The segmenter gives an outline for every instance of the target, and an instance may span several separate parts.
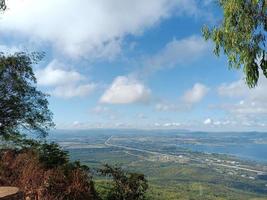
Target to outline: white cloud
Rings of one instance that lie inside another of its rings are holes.
[[[86,83],[86,78],[79,73],[79,72],[72,70],[67,70],[68,67],[66,66],[62,63],[56,60],[52,60],[45,68],[37,70],[35,74],[36,74],[37,81],[38,85],[43,86],[45,86],[49,88],[53,88],[48,92],[52,95],[57,96],[55,97],[69,98],[76,97],[76,96],[80,97],[88,95],[93,92],[96,87],[96,83]]]
[[[258,84],[258,86],[250,90],[243,80],[239,80],[228,84],[222,84],[218,89],[218,94],[221,96],[232,98],[239,99],[237,103],[231,103],[219,105],[220,108],[225,110],[233,114],[238,115],[242,115],[246,116],[260,114],[267,114],[267,92],[266,94],[267,88],[267,79],[262,75],[261,74]]]
[[[236,81],[229,84],[222,84],[218,89],[218,93],[220,96],[235,97],[241,97],[248,94],[249,90],[245,85],[243,80],[238,80],[240,81]]]
[[[209,89],[209,88],[204,85],[200,83],[196,83],[193,87],[193,88],[185,92],[185,93],[182,98],[185,103],[192,104],[200,102],[206,95],[208,93]]]
[[[169,123],[165,123],[164,122],[163,127],[179,127],[182,125],[180,123],[174,122],[167,122]]]
[[[95,90],[96,86],[94,83],[89,83],[91,84],[75,85],[71,85],[59,86],[53,89],[50,93],[55,96],[64,98],[81,97],[86,96],[90,94]]]
[[[118,76],[113,82],[109,88],[105,91],[100,100],[101,103],[118,104],[126,104],[140,102],[144,102],[148,100],[150,95],[150,91],[146,86],[145,88],[144,84],[137,80],[133,78],[125,76]]]
[[[192,107],[188,105],[181,102],[176,103],[176,104],[168,102],[160,102],[155,105],[155,109],[158,111],[165,112],[180,112],[185,111],[191,108]]]
[[[173,12],[175,7],[176,13],[193,15],[196,8],[196,4],[194,0],[137,0],[133,1],[129,0],[78,0],[74,1],[68,0],[22,0],[9,0],[8,4],[9,8],[2,17],[0,24],[0,29],[2,33],[11,34],[15,32],[17,35],[26,37],[31,42],[37,43],[44,42],[48,42],[59,51],[71,56],[77,57],[81,56],[102,57],[113,57],[121,51],[121,42],[124,37],[129,34],[137,35],[141,33],[146,29],[156,24],[161,20],[170,16]]]
[[[259,100],[263,101],[267,99],[267,93],[264,91],[267,91],[267,79],[261,74],[259,79],[258,84],[255,88],[249,89],[244,80],[242,79],[239,80],[231,83],[225,84],[225,83],[221,85],[218,89],[218,94],[222,96],[233,97],[244,97],[248,98],[252,100]]]
[[[93,113],[97,114],[101,114],[110,112],[110,109],[108,107],[97,105],[99,106],[94,107],[92,110]]]
[[[223,103],[216,105],[211,106],[211,108],[216,109],[223,110],[226,114],[225,119],[216,125],[214,121],[213,125],[221,126],[227,128],[234,128],[238,130],[263,130],[265,123],[267,119],[267,97],[266,93],[267,89],[267,80],[261,73],[257,88],[249,89],[248,87],[243,79],[238,80],[227,84],[225,83],[218,87],[217,91],[219,96],[223,97]]]
[[[36,71],[36,75],[37,79],[39,85],[46,86],[52,86],[65,85],[65,84],[77,82],[84,79],[84,77],[80,74],[77,72],[72,70],[68,71],[63,68],[67,68],[63,64],[56,60],[54,60],[50,62],[46,68],[42,69]]]
[[[215,127],[222,127],[232,125],[232,126],[237,124],[236,123],[234,120],[224,119],[219,120],[215,120],[211,118],[206,118],[203,122],[204,125],[207,125]]]
[[[267,104],[266,102],[262,102],[256,101],[258,102],[251,101],[247,100],[249,101],[240,101],[243,103],[225,103],[214,107],[214,108],[218,108],[224,110],[237,117],[250,117],[263,115],[266,116],[267,112]]]
[[[160,103],[156,104],[155,108],[157,109],[155,110],[162,111],[171,111],[176,110],[176,106],[172,104],[167,104],[169,103],[165,104],[167,103]]]
[[[208,119],[205,119],[203,123],[206,125],[209,125],[213,123],[212,119],[210,118],[206,118]]]
[[[145,124],[145,127],[151,129],[159,129],[166,130],[171,129],[169,130],[174,129],[184,129],[188,128],[186,124],[187,123],[179,122],[167,121],[165,122],[157,122]]]
[[[108,119],[109,122],[116,120],[120,118],[120,113],[108,107],[102,105],[99,105],[95,106],[95,107],[91,109],[91,113],[98,116],[99,117],[103,119]]]
[[[79,121],[74,121],[71,126],[71,127],[79,129],[82,128],[83,125],[84,124]]]
[[[174,67],[179,64],[188,64],[188,62],[191,62],[195,60],[204,54],[209,49],[210,45],[210,44],[205,41],[202,37],[198,36],[193,36],[179,40],[175,39],[168,43],[166,45],[162,50],[155,55],[147,59],[144,63],[145,67],[144,68],[145,73],[149,73],[165,68],[169,68]]]
[[[207,94],[209,90],[209,88],[204,85],[199,83],[195,83],[192,89],[187,90],[181,98],[177,103],[173,103],[164,101],[160,102],[155,105],[155,109],[158,111],[167,112],[178,112],[187,111],[191,109],[193,105],[201,101]]]
[[[248,118],[244,117],[242,118],[234,116],[227,116],[229,117],[222,118],[218,120],[212,119],[213,118],[208,118],[203,121],[203,125],[205,125],[201,127],[205,130],[224,131],[253,131],[257,130],[261,131],[265,131],[266,124],[266,120],[262,122],[257,118]],[[196,126],[196,124],[193,125],[196,130],[198,130],[201,125]]]

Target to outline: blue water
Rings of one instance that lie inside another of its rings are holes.
[[[243,159],[251,160],[255,160],[255,161],[267,163],[267,144],[255,144],[235,145],[213,146],[209,145],[203,145],[185,144],[181,144],[183,145],[178,145],[187,148],[193,151],[209,153],[215,153],[233,155]]]
[[[178,134],[175,136],[181,139],[185,139],[186,142],[181,142],[177,143],[177,145],[194,151],[210,153],[215,153],[233,155],[243,159],[267,163],[267,133],[252,132],[238,133],[233,133],[229,132],[225,133],[218,133],[196,132],[193,132],[181,135]],[[186,141],[187,138],[198,140],[198,144],[191,143]],[[265,141],[264,144],[259,144],[261,143],[255,141]]]

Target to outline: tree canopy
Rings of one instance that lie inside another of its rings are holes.
[[[219,56],[221,49],[228,58],[230,67],[239,69],[243,68],[247,85],[250,87],[256,87],[261,69],[265,77],[267,78],[267,55],[266,51],[267,23],[267,0],[218,0],[219,4],[223,11],[223,20],[219,25],[212,28],[205,26],[203,29],[203,35],[206,40],[211,39],[215,44],[214,53]]]
[[[128,173],[123,170],[119,167],[112,167],[106,164],[103,169],[99,170],[101,174],[102,175],[109,176],[113,178],[113,186],[110,191],[107,197],[107,200],[144,200],[146,199],[145,194],[148,188],[148,184],[146,179],[144,175],[143,174],[135,173]]]
[[[39,53],[34,53],[30,55],[23,53],[17,53],[13,55],[0,54],[0,125],[0,136],[7,140],[12,140],[22,135],[20,130],[27,130],[36,133],[40,136],[47,136],[47,130],[54,125],[52,121],[52,114],[49,110],[47,96],[40,91],[37,90],[36,85],[36,79],[32,69],[32,65],[38,62],[43,56]]]
[[[0,10],[6,10],[7,7],[6,6],[5,0],[0,0]]]

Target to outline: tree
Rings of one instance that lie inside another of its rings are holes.
[[[44,167],[48,169],[53,168],[54,168],[65,165],[69,162],[68,153],[68,152],[63,150],[57,143],[53,142],[52,143],[48,143],[40,144],[38,148],[38,153],[40,162],[42,163]]]
[[[107,200],[144,200],[145,198],[145,193],[148,188],[147,180],[145,178],[143,174],[133,173],[127,173],[123,171],[120,167],[112,167],[108,165],[104,165],[104,168],[100,170],[101,175],[109,176],[113,178],[113,186],[109,192],[107,198]]]
[[[256,87],[259,77],[260,69],[267,79],[267,55],[266,51],[267,23],[267,0],[218,0],[219,4],[223,11],[223,21],[219,26],[211,28],[211,29],[204,25],[203,32],[205,40],[211,39],[215,44],[214,53],[219,56],[221,49],[228,58],[230,67],[239,69],[243,67],[244,72],[247,85],[250,87]]]
[[[4,9],[5,11],[7,7],[6,6],[5,0],[0,0],[0,10],[4,11]]]
[[[0,136],[7,140],[15,140],[23,136],[21,130],[31,131],[42,137],[46,136],[48,129],[54,125],[52,121],[52,114],[49,110],[47,96],[40,91],[37,90],[36,85],[36,79],[32,69],[32,65],[37,63],[43,56],[41,53],[34,53],[30,55],[23,53],[16,53],[13,55],[8,55],[0,54],[0,125]]]

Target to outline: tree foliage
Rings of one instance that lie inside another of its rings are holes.
[[[224,53],[228,58],[230,67],[239,69],[243,67],[247,85],[250,87],[256,87],[259,77],[260,69],[267,79],[267,56],[266,52],[267,22],[267,0],[218,0],[219,4],[223,11],[223,19],[220,25],[210,29],[206,25],[203,29],[203,35],[206,40],[211,39],[215,44],[214,53],[218,56],[222,49]]]
[[[145,193],[148,188],[148,184],[143,174],[133,173],[127,173],[124,171],[119,167],[112,167],[108,165],[104,165],[104,168],[100,170],[100,171],[102,175],[109,176],[113,178],[113,186],[108,195],[107,200],[144,200],[145,198]]]
[[[0,136],[7,140],[14,140],[22,135],[20,130],[26,130],[35,132],[40,136],[47,136],[47,130],[54,125],[52,121],[52,114],[48,108],[48,104],[47,95],[44,94],[36,88],[36,79],[32,69],[32,65],[37,63],[43,56],[39,53],[34,53],[30,55],[23,53],[17,53],[13,55],[0,54],[0,125]]]
[[[4,9],[5,11],[7,7],[6,4],[5,0],[0,0],[0,10],[4,11]]]
[[[54,168],[65,165],[69,162],[68,153],[68,152],[63,150],[57,143],[53,142],[51,143],[44,143],[39,145],[38,149],[38,153],[40,162],[44,165],[44,167],[48,169],[53,168]]]

